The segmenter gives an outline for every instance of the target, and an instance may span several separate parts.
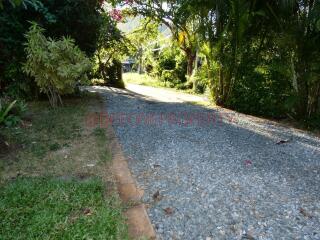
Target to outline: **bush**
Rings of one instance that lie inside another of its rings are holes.
[[[192,82],[184,82],[186,83],[181,83],[176,85],[176,87],[175,85],[176,89],[181,90],[185,90],[192,89],[193,85]]]
[[[157,61],[157,65],[155,70],[157,75],[160,77],[161,77],[164,70],[174,70],[176,66],[176,62],[174,52],[169,49],[165,49],[160,55]]]
[[[174,48],[167,48],[163,50],[159,56],[155,69],[155,73],[160,79],[162,81],[169,84],[170,87],[176,87],[181,84],[186,82],[186,78],[187,64],[185,57],[181,52],[179,49],[172,47]]]
[[[4,103],[0,100],[0,125],[4,123],[8,120],[9,114],[14,105],[15,105],[16,101],[14,101],[8,104]]]
[[[125,85],[123,81],[122,72],[122,64],[119,60],[113,59],[111,63],[108,65],[104,65],[102,70],[101,66],[99,71],[103,71],[103,77],[98,74],[95,74],[98,76],[90,81],[92,85],[105,86],[109,86],[117,88],[125,88]]]
[[[31,1],[25,2],[27,9],[21,7],[13,7],[8,1],[4,1],[4,9],[0,9],[0,77],[0,93],[8,95],[14,98],[30,98],[30,96],[34,97],[38,89],[30,77],[26,77],[22,70],[22,64],[25,60],[25,56],[23,43],[25,42],[24,34],[27,30],[30,24],[28,20],[42,19],[40,11],[45,10],[41,7],[36,11],[33,7]]]
[[[122,74],[122,63],[119,61],[114,59],[112,62],[111,66],[108,67],[106,72],[108,77],[108,82],[107,80],[108,85],[118,88],[125,88],[125,85],[123,81]]]
[[[173,87],[172,88],[179,83],[179,79],[178,79],[174,70],[163,70],[162,73],[160,80],[166,84],[169,84],[169,87]]]
[[[60,40],[55,41],[50,38],[47,39],[43,34],[44,30],[34,23],[30,28],[29,32],[26,34],[27,42],[26,46],[27,61],[24,67],[25,72],[34,78],[41,91],[47,94],[52,108],[62,104],[61,95],[73,93],[78,83],[87,80],[86,73],[91,69],[91,65],[90,61],[80,49],[75,45],[73,40],[69,38],[63,38]]]

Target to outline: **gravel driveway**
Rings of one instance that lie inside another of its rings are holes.
[[[122,145],[131,170],[139,185],[145,192],[143,200],[149,208],[148,213],[160,239],[202,239],[206,240],[217,239],[320,239],[320,139],[304,132],[281,126],[275,123],[222,109],[210,109],[189,103],[203,101],[202,98],[161,89],[141,86],[129,85],[129,90],[102,89],[108,104],[108,114],[113,117],[113,125]]]

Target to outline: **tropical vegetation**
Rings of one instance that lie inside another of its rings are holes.
[[[177,86],[181,88],[181,83],[188,81],[182,87],[188,87],[200,92],[207,88],[215,102],[219,105],[247,113],[278,118],[308,119],[318,122],[319,118],[320,78],[319,46],[320,36],[320,2],[316,0],[305,1],[293,0],[285,1],[239,0],[216,1],[206,0],[163,1],[136,0],[132,1],[119,1],[120,5],[133,16],[143,16],[168,28],[171,34],[171,41],[158,52],[153,52],[156,56],[156,62],[152,67],[148,66],[150,61],[146,60],[146,72],[157,67],[158,74],[163,81],[173,80],[172,86]],[[181,54],[187,65],[178,79],[173,67]],[[162,56],[166,56],[165,65]]]

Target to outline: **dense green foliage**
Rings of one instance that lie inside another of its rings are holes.
[[[210,1],[188,0],[164,1],[160,0],[106,1],[109,7],[118,4],[129,7],[124,10],[113,10],[102,7],[103,1],[96,0],[84,1],[43,0],[21,1],[1,1],[0,22],[0,91],[13,96],[21,96],[24,92],[35,97],[37,89],[32,79],[25,76],[21,67],[26,58],[23,47],[25,40],[24,35],[31,24],[27,21],[35,21],[47,30],[45,35],[58,39],[65,35],[75,39],[75,44],[89,56],[93,56],[96,64],[93,70],[92,77],[103,80],[105,86],[114,84],[115,80],[112,76],[118,76],[114,63],[122,60],[125,54],[135,58],[137,68],[140,73],[144,71],[177,88],[192,88],[197,92],[203,92],[208,88],[216,103],[243,112],[280,118],[285,117],[300,119],[318,119],[320,104],[320,46],[320,2],[316,0],[301,1],[297,0],[282,1],[244,0]],[[130,17],[139,16],[145,17],[140,26],[128,35],[122,34],[117,28],[117,22],[124,20],[122,13],[127,13]],[[158,28],[165,26],[171,34],[172,41],[164,43],[160,38]]]
[[[168,47],[164,49],[160,52],[158,57],[154,68],[155,72],[155,73],[161,80],[165,82],[169,82],[172,87],[173,87],[186,82],[186,79],[187,63],[184,57],[181,57],[181,51],[173,46],[172,47]]]
[[[188,79],[193,85],[195,91],[203,91],[196,86],[209,86],[212,96],[218,104],[244,112],[275,117],[284,117],[288,116],[300,119],[314,119],[319,114],[320,90],[320,73],[319,68],[320,44],[320,2],[316,0],[301,1],[297,0],[283,1],[229,0],[225,1],[199,0],[156,1],[144,0],[134,0],[129,5],[129,9],[136,14],[146,16],[168,27],[172,34],[172,38],[184,54],[185,58],[188,63],[187,68]],[[201,62],[200,70],[197,62]]]
[[[94,59],[96,64],[93,71],[93,77],[97,79],[102,79],[102,85],[106,85],[118,87],[123,88],[124,84],[122,80],[121,63],[121,59],[124,54],[128,52],[128,45],[129,43],[117,27],[117,22],[113,19],[106,13],[102,13],[101,16],[103,21],[99,29],[99,36],[97,44],[97,49],[95,53]]]
[[[28,20],[34,20],[40,16],[48,21],[52,21],[51,15],[45,14],[47,15],[42,14],[46,9],[35,4],[26,3],[27,8],[22,6],[14,7],[6,1],[4,3],[4,9],[0,10],[0,84],[0,94],[7,94],[14,97],[27,97],[29,94],[33,96],[36,95],[35,85],[30,78],[25,77],[22,71],[22,64],[25,60],[24,46],[23,43],[25,42],[24,33],[28,30],[29,24]]]
[[[106,74],[105,84],[111,86],[118,88],[125,88],[125,86],[122,77],[122,64],[119,60],[115,59],[113,59],[109,66],[105,69],[105,76]]]
[[[26,35],[27,43],[26,45],[27,61],[24,67],[25,72],[35,78],[35,80],[41,91],[45,93],[48,97],[52,108],[62,104],[61,95],[66,94],[70,94],[74,92],[77,84],[81,83],[87,79],[86,73],[91,69],[91,65],[90,61],[80,49],[75,45],[73,40],[69,38],[63,38],[60,40],[54,40],[50,38],[47,38],[43,35],[44,29],[40,28],[37,24],[33,24],[30,28],[30,30]]]
[[[38,90],[32,78],[26,76],[22,70],[22,66],[26,59],[26,55],[24,51],[25,35],[29,28],[31,20],[36,22],[46,29],[46,36],[59,39],[64,36],[73,38],[82,51],[85,51],[88,56],[92,56],[96,50],[100,26],[103,21],[101,14],[101,1],[97,0],[72,0],[68,1],[58,0],[50,0],[46,1],[40,0],[29,0],[27,1],[19,1],[23,4],[12,4],[8,1],[2,1],[3,7],[0,12],[0,94],[4,94],[9,95],[15,98],[31,98],[37,96]]]
[[[54,38],[59,38],[63,36],[68,36],[75,40],[76,45],[90,57],[93,56],[97,48],[97,44],[99,36],[99,31],[101,24],[103,24],[103,20],[101,13],[101,1],[97,0],[50,0],[44,2],[45,6],[47,7],[49,12],[54,14],[55,19],[54,23],[50,23],[42,26],[47,30],[47,35]]]

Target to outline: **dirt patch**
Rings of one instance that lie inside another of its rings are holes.
[[[92,107],[99,106],[100,99],[96,96],[89,95],[79,99],[65,100],[65,106],[53,111],[48,106],[46,102],[34,102],[29,104],[30,114],[32,121],[25,121],[20,125],[14,128],[1,128],[0,143],[0,183],[4,182],[9,179],[15,178],[19,175],[28,177],[47,176],[57,177],[62,176],[84,180],[89,176],[101,177],[105,181],[113,182],[113,177],[110,170],[111,162],[111,156],[108,147],[108,137],[105,131],[96,132],[95,129],[89,128],[86,124],[86,116],[89,114]]]

